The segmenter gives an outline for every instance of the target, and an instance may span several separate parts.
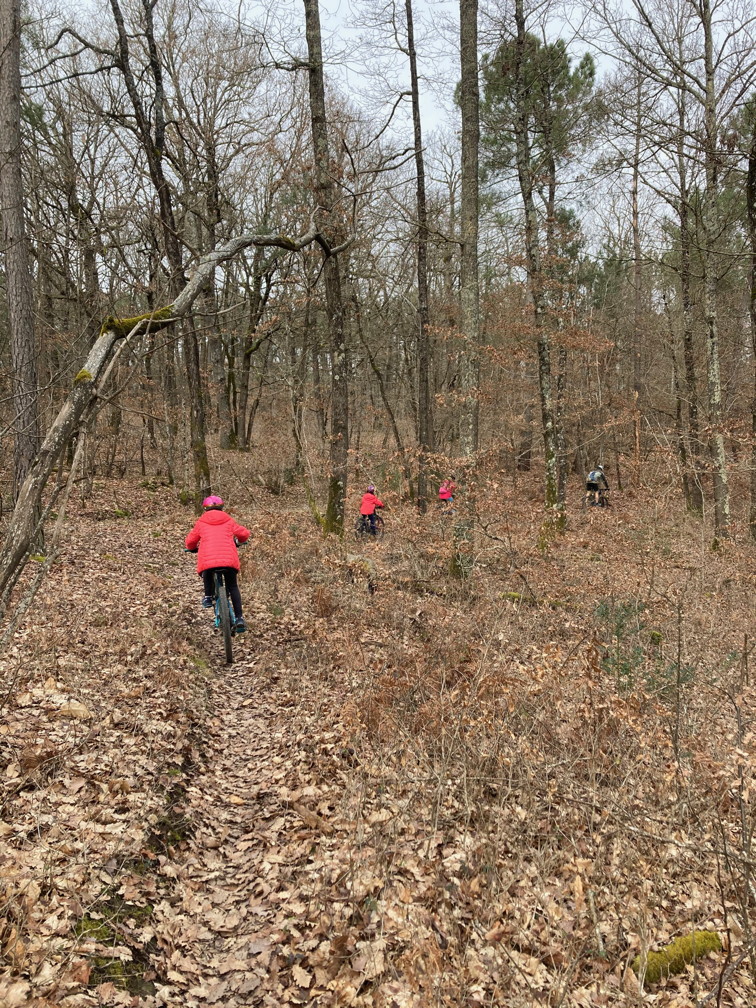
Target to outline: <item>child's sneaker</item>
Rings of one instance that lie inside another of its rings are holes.
[[[203,608],[212,608],[215,600],[212,596],[207,595],[203,597],[201,604]]]
[[[246,624],[243,618],[239,618],[236,622],[234,628],[236,633],[241,633],[246,632],[247,629]]]

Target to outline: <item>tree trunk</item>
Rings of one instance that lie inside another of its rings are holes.
[[[462,409],[460,419],[460,453],[465,456],[473,456],[478,446],[479,404],[478,398],[480,323],[478,242],[479,214],[479,144],[480,138],[477,34],[478,0],[460,0],[460,47],[461,73],[459,99],[462,124],[461,147],[461,190],[460,213],[461,251],[460,286],[461,331],[464,342],[460,365],[461,377]]]
[[[562,514],[565,510],[567,486],[567,453],[564,422],[568,357],[566,348],[561,341],[558,345],[557,356],[556,395],[554,406],[554,419],[557,483],[557,508]],[[549,282],[556,269],[558,257],[555,241],[557,180],[556,163],[552,146],[552,133],[550,127],[546,130],[547,116],[542,127],[549,150],[546,160],[546,168],[548,180],[546,206],[546,238],[547,266],[543,273],[549,290],[546,300],[553,299],[554,284]],[[548,319],[543,320],[551,327],[554,323]],[[561,319],[557,324],[558,328],[563,329]],[[552,311],[558,306],[552,303]]]
[[[154,1],[141,0],[144,16],[144,31],[154,92],[149,113],[146,108],[131,66],[128,34],[118,0],[110,0],[118,34],[118,62],[134,113],[135,131],[141,142],[158,200],[161,231],[166,255],[171,271],[169,286],[171,297],[175,298],[185,284],[183,258],[173,206],[171,190],[163,168],[163,158],[166,139],[163,76],[155,38],[153,17]],[[195,328],[190,322],[183,325],[184,358],[189,398],[190,438],[194,475],[195,502],[198,509],[202,498],[210,492],[210,473],[205,436],[205,419],[198,345]]]
[[[238,406],[236,420],[237,444],[243,449],[247,449],[249,444],[247,414],[249,398],[249,389],[252,357],[270,334],[266,333],[261,337],[257,337],[257,331],[263,316],[270,292],[272,280],[270,272],[264,271],[259,248],[253,258],[253,272],[252,283],[246,285],[249,302],[249,319],[246,334],[243,341],[241,370],[239,383]]]
[[[303,323],[303,337],[301,345],[297,348],[295,335],[290,324],[286,328],[286,340],[289,360],[290,390],[292,417],[292,432],[295,448],[294,473],[300,475],[304,470],[304,417],[305,383],[308,353],[309,319],[311,304],[309,289],[305,305]]]
[[[416,52],[415,48],[412,0],[405,0],[407,27],[407,49],[410,71],[416,173],[417,241],[418,326],[417,335],[417,372],[418,406],[417,421],[419,452],[417,488],[417,503],[421,513],[427,510],[427,455],[433,451],[433,418],[431,390],[431,372],[433,356],[429,330],[428,257],[428,227],[425,176]]]
[[[756,540],[756,118],[752,118],[752,130],[748,158],[746,189],[750,267],[749,313],[750,319],[752,365],[753,363],[751,408],[752,436],[750,472],[750,495],[749,526],[751,538]]]
[[[41,510],[42,495],[47,481],[61,454],[96,399],[100,377],[104,374],[116,343],[122,334],[108,328],[100,335],[76,379],[74,387],[46,436],[19,492],[0,557],[0,599],[4,599],[6,589],[13,580],[37,532],[38,516]]]
[[[325,246],[323,271],[331,351],[331,376],[332,386],[329,488],[324,528],[326,532],[343,534],[344,512],[348,475],[349,419],[348,355],[345,334],[341,279],[338,258],[329,250],[338,244],[339,227],[333,213],[335,194],[332,178],[326,109],[320,24],[318,0],[303,0],[305,9],[306,37],[309,61],[308,72],[314,166],[320,235]]]
[[[703,490],[700,471],[700,438],[698,418],[698,395],[693,336],[693,307],[691,291],[691,260],[690,203],[687,166],[684,147],[687,125],[685,94],[681,91],[678,98],[678,144],[677,153],[679,200],[680,254],[680,282],[682,313],[682,338],[683,370],[686,390],[687,410],[687,436],[686,465],[683,472],[683,483],[687,506],[692,512],[701,515],[704,507]]]
[[[724,440],[717,298],[718,271],[716,267],[717,209],[719,180],[718,176],[717,149],[718,136],[716,114],[714,47],[712,19],[710,0],[702,0],[701,10],[704,33],[704,56],[706,92],[704,114],[705,136],[705,165],[706,187],[703,212],[704,234],[703,264],[704,272],[704,308],[707,337],[707,363],[710,439],[710,450],[713,468],[715,534],[720,537],[730,537],[730,508],[728,474]]]
[[[542,270],[539,243],[539,227],[535,203],[528,120],[529,99],[523,65],[527,41],[523,0],[516,0],[515,14],[518,54],[515,71],[517,75],[517,109],[515,113],[515,154],[518,177],[525,217],[525,251],[529,290],[537,339],[538,372],[545,460],[545,504],[549,515],[558,530],[565,526],[564,504],[559,499],[558,460],[558,443],[552,382],[550,338],[545,313]]]
[[[321,439],[324,443],[327,436],[327,412],[321,377],[320,355],[321,351],[318,338],[314,338],[311,342],[311,353],[313,384],[313,391],[315,400],[314,407]]]
[[[641,148],[641,90],[642,80],[639,72],[636,87],[636,114],[631,189],[631,218],[633,249],[633,388],[634,395],[633,424],[634,459],[635,463],[634,470],[636,481],[640,476],[640,436],[641,414],[641,359],[642,325],[641,319],[642,303],[642,262],[639,211],[640,158]]]
[[[33,295],[29,251],[25,228],[23,183],[21,168],[21,142],[20,119],[21,92],[20,57],[20,0],[3,0],[0,4],[0,202],[2,218],[8,322],[10,341],[14,422],[14,499],[18,494],[35,458],[39,443],[37,359],[33,312]]]
[[[228,357],[218,322],[214,291],[210,288],[202,299],[200,323],[201,330],[207,333],[207,346],[212,379],[212,391],[211,400],[215,399],[219,447],[224,450],[236,448],[236,435],[232,420],[230,394]]]

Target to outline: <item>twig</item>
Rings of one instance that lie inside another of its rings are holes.
[[[749,955],[755,943],[752,942],[747,945],[742,953],[730,965],[720,977],[716,987],[708,994],[703,998],[696,1002],[695,1008],[702,1008],[709,1003],[716,997],[720,995],[725,983],[729,980],[733,973],[745,958]]]
[[[599,927],[594,898],[594,894],[592,889],[589,889],[587,894],[588,902],[596,936],[597,949],[602,957],[605,955],[605,949],[602,936]]]

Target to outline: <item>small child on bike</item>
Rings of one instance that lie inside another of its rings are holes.
[[[249,530],[235,522],[231,516],[223,511],[224,503],[220,497],[212,495],[202,501],[203,513],[185,539],[185,546],[189,551],[198,553],[197,572],[203,579],[205,595],[202,600],[203,608],[211,608],[215,601],[215,592],[213,570],[222,569],[229,597],[233,606],[235,617],[235,629],[237,633],[244,632],[246,628],[242,613],[242,601],[237,579],[240,566],[236,545],[247,541],[251,534]]]
[[[438,496],[439,504],[444,514],[449,514],[453,513],[453,508],[454,494],[456,489],[456,485],[453,477],[443,480],[439,487]]]
[[[367,531],[368,524],[369,522],[369,532],[373,535],[377,535],[376,514],[376,509],[384,506],[383,502],[376,496],[375,492],[376,488],[371,483],[363,495],[360,507],[361,523],[362,529]]]

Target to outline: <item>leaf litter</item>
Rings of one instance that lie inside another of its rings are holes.
[[[749,900],[740,823],[750,812],[754,699],[746,668],[751,554],[701,558],[692,537],[676,529],[675,572],[648,562],[653,535],[673,537],[668,526],[645,529],[629,511],[608,527],[592,526],[590,549],[604,558],[587,593],[583,528],[570,533],[544,557],[527,545],[536,534],[525,512],[516,531],[482,551],[472,583],[456,587],[443,574],[452,546],[449,535],[430,537],[408,511],[400,535],[374,547],[367,566],[341,545],[315,539],[303,516],[280,502],[260,510],[254,545],[243,559],[248,635],[235,641],[239,659],[229,670],[218,664],[220,646],[198,606],[199,586],[178,546],[188,518],[167,497],[134,490],[139,519],[102,519],[106,486],[72,523],[69,550],[1,665],[14,690],[0,739],[6,760],[1,879],[4,906],[2,1003],[35,1005],[374,1005],[389,1008],[470,1005],[694,1005],[722,983],[721,1005],[753,1004],[753,978],[748,969]],[[643,992],[628,963],[639,953],[702,926],[718,930],[728,949]],[[129,982],[113,963],[139,964],[140,983]],[[697,679],[682,675],[695,656]],[[695,571],[680,587],[679,567]]]

